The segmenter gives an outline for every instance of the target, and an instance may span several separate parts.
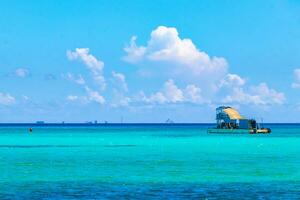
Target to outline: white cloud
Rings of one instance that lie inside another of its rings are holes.
[[[103,72],[104,64],[100,59],[99,61],[96,57],[89,53],[89,48],[76,48],[74,52],[73,52],[69,50],[67,52],[67,57],[71,60],[79,60],[83,62],[90,71],[92,75],[95,82],[99,85],[101,90],[104,90],[106,86],[105,77],[104,79]]]
[[[67,57],[71,60],[78,60],[82,61],[91,73],[92,75],[93,80],[100,86],[100,90],[104,90],[106,86],[106,82],[104,77],[103,74],[104,63],[96,58],[96,57],[89,53],[89,48],[76,48],[73,52],[69,50],[67,52]],[[89,88],[86,84],[86,83],[81,74],[77,76],[74,75],[70,73],[66,74],[66,78],[77,83],[78,84],[84,86],[85,92],[86,90],[86,95],[84,96],[71,95],[67,96],[67,100],[72,101],[80,101],[84,103],[95,102],[100,104],[104,104],[105,103],[105,99],[97,90],[93,90]]]
[[[181,90],[175,85],[173,79],[166,82],[163,89],[147,97],[143,92],[140,96],[146,102],[155,102],[160,104],[167,103],[190,102],[209,102],[222,99],[226,102],[248,103],[257,105],[282,104],[285,100],[284,94],[268,87],[264,82],[255,87],[251,87],[247,91],[246,80],[236,74],[228,73],[228,65],[226,59],[222,57],[218,57],[210,56],[205,52],[197,48],[191,39],[180,37],[177,29],[173,27],[159,26],[151,32],[151,36],[146,45],[142,46],[136,44],[136,36],[133,36],[129,45],[124,49],[127,54],[123,59],[128,62],[142,66],[140,70],[144,70],[148,66],[148,70],[156,71],[160,75],[164,74],[163,66],[166,70],[168,76],[174,79],[179,79],[183,82],[190,83],[194,83]],[[300,70],[295,70],[295,75],[298,81],[292,86],[300,88]],[[202,85],[201,89],[195,85]],[[205,93],[205,100],[203,97],[202,93]],[[160,68],[157,68],[156,62]]]
[[[69,101],[77,101],[82,103],[85,104],[93,102],[95,102],[102,105],[103,104],[105,103],[105,98],[99,94],[99,92],[93,90],[86,86],[85,85],[86,95],[84,96],[73,95],[69,95],[65,98]]]
[[[121,73],[112,71],[109,88],[110,87],[109,105],[113,107],[128,106],[132,103],[146,103],[150,106],[156,104],[175,104],[190,103],[195,104],[210,103],[216,101],[224,103],[251,104],[258,105],[284,104],[285,98],[284,94],[268,87],[266,83],[262,83],[257,86],[251,87],[247,86],[246,80],[237,74],[229,73],[226,59],[222,57],[218,57],[210,56],[205,52],[197,48],[191,39],[180,37],[176,28],[160,26],[151,32],[151,36],[146,45],[142,46],[136,44],[136,35],[131,38],[130,45],[124,48],[127,55],[123,57],[123,60],[140,66],[138,72],[149,79],[149,77],[172,78],[167,80],[164,84],[161,89],[147,95],[143,92],[136,98],[133,96],[128,95],[128,87],[125,75]],[[103,75],[104,63],[91,54],[88,48],[76,48],[75,51],[67,51],[67,57],[71,60],[78,60],[84,63],[90,71],[95,82],[100,84],[102,91],[106,85],[106,81]],[[87,95],[83,96],[68,95],[67,99],[71,101],[96,102],[103,105],[107,100],[97,90],[93,90],[88,87],[81,75],[76,76],[71,73],[67,74],[68,79],[84,86]],[[294,72],[300,88],[300,71]],[[180,87],[176,85],[174,80],[180,80]],[[201,89],[197,86],[201,85]]]
[[[112,91],[113,91],[112,97],[110,105],[113,107],[125,107],[129,106],[130,102],[131,102],[131,98],[126,96],[127,92],[128,92],[128,88],[125,76],[124,74],[115,72],[116,71],[112,71],[112,81],[113,87]]]
[[[283,104],[283,103],[286,99],[284,93],[280,92],[277,92],[276,90],[269,88],[267,84],[265,83],[260,83],[259,85],[251,88],[252,92],[252,93],[256,93],[259,94],[264,101],[265,102],[268,104]]]
[[[168,101],[173,103],[180,102],[184,100],[183,92],[177,87],[172,79],[169,79],[164,85],[163,92],[165,96],[168,100]]]
[[[296,89],[296,88],[300,88],[300,69],[298,68],[299,69],[295,69],[294,72],[294,80],[296,81],[293,82],[291,86]]]
[[[188,85],[185,89],[184,95],[185,93],[185,99],[190,102],[194,103],[198,103],[203,102],[203,99],[201,95],[201,89],[198,87],[194,85]]]
[[[19,68],[15,70],[14,75],[18,77],[23,78],[27,77],[29,74],[29,70],[24,68]]]
[[[1,93],[0,91],[0,104],[3,105],[7,106],[15,104],[16,100],[14,99],[16,98],[7,93]]]
[[[156,62],[160,61],[165,62],[177,67],[179,71],[184,72],[190,75],[195,76],[201,76],[209,74],[215,74],[211,78],[222,76],[227,73],[227,61],[222,57],[211,57],[206,53],[196,48],[194,44],[191,39],[181,39],[176,28],[170,27],[160,26],[152,31],[150,40],[148,41],[147,46],[137,46],[135,42],[136,40],[136,36],[133,36],[131,40],[130,45],[124,49],[127,54],[124,58],[124,60],[133,63],[141,62],[143,60],[151,61]]]
[[[148,98],[144,97],[143,99],[147,101],[145,102],[152,103],[157,103],[161,104],[168,103],[176,103],[181,102],[185,99],[184,98],[182,90],[177,87],[172,79],[169,79],[169,80],[165,82],[164,86],[161,91],[157,92],[154,94],[153,94]]]
[[[69,95],[68,97],[67,95],[67,100],[72,101],[78,100],[80,98],[78,96],[74,95]]]
[[[234,88],[233,90],[233,94],[229,95],[226,96],[223,101],[225,103],[231,103],[248,104],[253,104],[257,105],[261,104],[265,104],[265,103],[261,98],[260,96],[256,94],[257,95],[252,95],[245,92],[243,88]]]
[[[120,99],[118,106],[129,106],[129,104],[131,100],[129,97],[124,97]]]
[[[115,72],[113,70],[112,74],[113,80],[117,88],[121,90],[126,92],[128,91],[128,87],[126,82],[126,78],[125,78],[124,74]]]
[[[278,92],[276,90],[269,88],[266,83],[261,83],[257,86],[246,87],[246,81],[238,75],[228,73],[220,82],[219,87],[220,91],[218,92],[225,94],[225,99],[223,95],[223,103],[232,103],[245,104],[262,105],[266,105],[283,104],[285,100],[285,96],[284,93]]]
[[[91,102],[91,100],[89,100],[88,96],[83,96],[73,95],[69,95],[65,98],[69,101],[72,102],[79,102],[81,104],[87,104]]]
[[[243,86],[246,82],[245,80],[238,75],[236,74],[230,74],[230,73],[226,75],[225,78],[220,81],[219,87],[223,87],[227,86],[232,87],[238,87]]]
[[[98,72],[102,72],[103,66],[104,68],[104,64],[102,61],[98,60],[97,59],[97,58],[90,54],[89,53],[89,48],[76,48],[74,52],[70,51],[67,51],[67,56],[70,60],[74,60],[79,59],[92,70]]]
[[[85,89],[87,93],[87,98],[89,101],[93,101],[98,103],[100,104],[104,104],[105,102],[105,101],[104,97],[99,94],[98,92],[93,90],[86,86]]]
[[[223,101],[225,103],[232,103],[247,104],[262,105],[266,105],[283,104],[286,99],[284,93],[278,92],[276,90],[272,89],[269,88],[266,83],[261,83],[257,86],[251,87],[249,92],[245,92],[243,88],[238,88],[238,87],[233,89],[233,94],[229,95],[226,96]]]
[[[85,85],[85,81],[81,74],[77,75],[78,76],[71,74],[73,73],[68,73],[65,75],[66,79],[68,79],[70,81],[74,82],[80,85]]]
[[[152,94],[148,99],[145,95],[143,98],[143,100],[144,100],[148,103],[157,103],[162,104],[170,102],[165,96],[162,92],[156,92],[158,93]]]
[[[144,55],[146,51],[146,48],[141,46],[142,47],[138,47],[135,42],[137,38],[136,36],[132,36],[129,46],[124,48],[124,51],[128,54],[122,58],[129,63],[136,63],[142,60]]]
[[[187,85],[185,89],[181,89],[176,85],[172,79],[168,79],[170,80],[166,81],[162,89],[159,91],[153,94],[148,97],[143,93],[145,92],[140,92],[139,99],[144,102],[149,103],[165,104],[168,103],[181,103],[185,102],[196,103],[202,103],[203,99],[201,95],[201,89],[198,87],[194,85]]]
[[[114,97],[111,101],[111,105],[110,103],[111,106],[116,108],[117,107],[125,107],[129,106],[130,102],[131,102],[131,98],[127,97],[120,93],[116,93],[115,92]]]

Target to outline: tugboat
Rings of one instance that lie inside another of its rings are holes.
[[[254,119],[247,119],[241,116],[237,110],[231,107],[227,106],[221,106],[217,108],[216,109],[216,116],[217,126],[216,128],[212,128],[207,130],[208,133],[233,134],[239,134],[243,133],[248,134],[267,134],[271,133],[271,129],[269,128],[264,128],[259,125]]]

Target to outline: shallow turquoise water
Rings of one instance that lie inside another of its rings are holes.
[[[271,135],[207,135],[205,126],[192,126],[154,126],[66,127],[34,127],[33,133],[29,134],[26,127],[1,127],[0,132],[0,198],[47,198],[52,199],[71,198],[142,198],[145,194],[147,198],[163,197],[170,198],[186,198],[190,197],[211,199],[218,198],[234,198],[243,195],[248,198],[300,198],[300,126],[294,125],[273,125]]]

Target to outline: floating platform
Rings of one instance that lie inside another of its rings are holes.
[[[242,129],[226,129],[210,128],[212,129],[208,129],[207,132],[209,133],[224,134],[249,134],[250,132],[250,130]]]
[[[267,134],[271,133],[271,130],[266,128],[254,130],[244,129],[224,129],[212,128],[207,130],[207,133],[224,134]]]
[[[216,109],[216,122],[217,120],[216,128],[212,128],[207,130],[208,133],[227,134],[267,134],[271,133],[271,129],[269,128],[265,128],[261,125],[256,122],[256,120],[252,119],[248,119],[241,116],[238,111],[231,107],[227,106],[221,106],[217,108]]]

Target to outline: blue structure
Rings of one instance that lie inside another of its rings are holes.
[[[237,110],[231,107],[227,106],[221,106],[217,108],[216,109],[216,117],[217,125],[216,129],[212,129],[208,132],[215,133],[220,133],[224,132],[229,133],[238,133],[242,132],[251,133],[269,133],[272,131],[268,128],[260,128],[254,119],[247,119],[241,116]]]

